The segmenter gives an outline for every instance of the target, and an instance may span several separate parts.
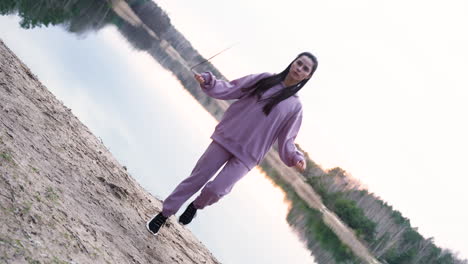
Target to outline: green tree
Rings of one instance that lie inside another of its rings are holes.
[[[335,201],[333,206],[338,216],[352,228],[356,231],[359,236],[363,237],[366,241],[371,242],[374,240],[376,224],[370,220],[366,217],[363,210],[357,206],[356,202],[344,198],[340,198]]]
[[[67,0],[63,1],[55,0],[2,0],[0,3],[0,14],[4,15],[13,14],[17,14],[21,19],[20,26],[27,29],[37,27],[62,24],[66,24],[69,29],[74,27],[80,21],[81,29],[90,29],[102,26],[105,22],[109,22],[105,18],[111,14],[110,7],[106,1],[102,0]]]

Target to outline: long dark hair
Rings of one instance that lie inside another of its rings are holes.
[[[287,68],[280,73],[269,77],[264,78],[260,80],[252,86],[240,89],[244,92],[250,91],[247,97],[257,96],[257,101],[268,101],[266,105],[263,108],[263,112],[268,116],[269,114],[276,105],[282,101],[292,96],[298,92],[308,81],[314,73],[318,65],[318,61],[314,55],[308,52],[302,52],[289,64]],[[304,55],[308,57],[313,61],[313,68],[312,66],[310,77],[303,80],[295,85],[289,86],[267,98],[260,100],[263,93],[264,93],[269,89],[279,83],[285,79],[288,73],[293,62],[297,59]]]

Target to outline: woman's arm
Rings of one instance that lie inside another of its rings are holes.
[[[295,145],[294,141],[300,129],[302,121],[302,108],[291,117],[283,127],[280,132],[278,138],[278,144],[279,154],[282,161],[289,167],[296,166],[302,170],[306,169],[305,168],[305,159],[303,153],[298,150]]]
[[[252,86],[262,79],[268,77],[272,75],[271,73],[267,73],[253,74],[242,77],[232,81],[228,82],[221,80],[216,79],[214,75],[210,72],[205,72],[199,75],[196,74],[195,77],[200,84],[203,91],[208,95],[214,98],[219,99],[227,100],[232,99],[238,99],[247,93],[240,90],[243,88]]]

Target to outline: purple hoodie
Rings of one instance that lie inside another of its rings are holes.
[[[201,74],[205,81],[201,88],[208,95],[214,98],[226,100],[237,99],[226,111],[211,137],[215,141],[225,148],[244,163],[250,170],[260,163],[273,144],[278,140],[278,147],[281,160],[289,167],[296,165],[297,161],[304,160],[304,155],[294,146],[294,141],[300,128],[302,119],[302,106],[297,94],[281,102],[274,107],[268,116],[263,113],[262,109],[266,102],[257,102],[257,96],[247,97],[247,92],[242,92],[241,88],[253,86],[258,80],[274,75],[270,73],[253,74],[228,82],[216,79],[214,75],[210,72],[205,72]],[[270,96],[276,92],[286,87],[282,82],[268,89],[262,96],[262,99]]]

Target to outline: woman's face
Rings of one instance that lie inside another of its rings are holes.
[[[291,66],[288,74],[289,78],[297,82],[299,82],[305,79],[310,77],[311,73],[312,73],[313,63],[312,59],[305,55],[302,55],[293,62]]]

